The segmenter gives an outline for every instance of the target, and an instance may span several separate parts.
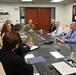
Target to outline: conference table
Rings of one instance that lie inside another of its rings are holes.
[[[45,32],[41,33],[39,31],[35,31],[32,35],[34,44],[38,46],[39,46],[41,47],[35,50],[31,51],[29,51],[29,52],[25,54],[25,56],[29,54],[32,54],[36,57],[41,56],[45,59],[47,64],[50,65],[53,63],[60,62],[61,61],[65,61],[65,59],[66,57],[67,59],[68,55],[69,57],[72,51],[72,49],[69,44],[60,42],[55,42],[57,41],[53,38],[52,38],[48,35],[46,34],[49,32]],[[65,57],[63,57],[64,58],[56,58],[49,52],[53,52],[56,51]],[[50,40],[54,41],[54,43],[48,44],[44,44],[44,42],[48,41],[52,41]],[[34,65],[33,64],[34,68],[34,73],[37,73],[38,72],[36,66]],[[57,73],[56,75],[58,75]],[[28,35],[28,37],[29,37],[29,36]],[[74,44],[74,46],[75,46],[75,45]]]

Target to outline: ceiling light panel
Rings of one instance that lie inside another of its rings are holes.
[[[49,1],[52,2],[60,2],[64,0],[51,0],[53,1]]]
[[[24,1],[26,1],[29,2],[33,0],[21,0]]]

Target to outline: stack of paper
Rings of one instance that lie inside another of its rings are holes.
[[[60,52],[55,51],[53,52],[49,52],[56,58],[63,58],[64,56],[59,53]]]

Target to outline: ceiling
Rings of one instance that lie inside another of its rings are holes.
[[[27,2],[23,2],[20,0],[0,0],[0,4],[1,3],[5,2],[3,3],[13,2],[15,2],[22,3],[20,2],[25,3]],[[34,0],[30,3],[50,3],[51,0]],[[76,0],[65,0],[63,1],[58,3],[60,4],[64,4],[69,3],[76,2]]]

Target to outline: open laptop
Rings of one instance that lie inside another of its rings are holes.
[[[67,75],[76,74],[76,70],[75,70],[69,65],[63,61],[62,62],[52,63],[52,66],[62,75]]]

